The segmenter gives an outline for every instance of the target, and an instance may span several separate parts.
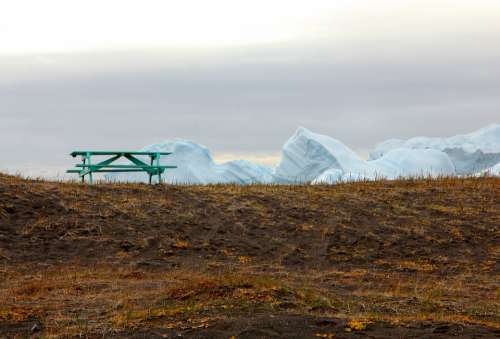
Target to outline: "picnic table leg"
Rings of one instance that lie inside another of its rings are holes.
[[[83,165],[87,164],[86,163],[86,159],[87,158],[83,157],[82,158]],[[85,183],[85,175],[82,175],[81,180],[82,178],[82,183]]]
[[[153,173],[151,172],[149,172],[149,183],[151,186],[152,182],[152,179]],[[154,163],[154,159],[153,156],[150,156],[150,164],[152,167]]]
[[[157,153],[156,155],[156,159],[157,165],[159,168],[160,164],[160,155],[161,157],[160,153]],[[162,184],[162,180],[161,171],[158,167],[158,174],[159,184]]]
[[[92,184],[93,184],[93,177],[92,170],[93,169],[89,168],[89,183]],[[91,165],[91,157],[90,153],[87,153],[86,157],[87,159],[88,165]]]

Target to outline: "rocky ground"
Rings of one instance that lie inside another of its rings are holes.
[[[38,181],[0,175],[0,337],[116,337],[147,338],[164,337],[211,338],[345,338],[499,337],[500,330],[500,178],[453,178],[366,182],[325,186],[155,186],[124,184],[87,185]]]

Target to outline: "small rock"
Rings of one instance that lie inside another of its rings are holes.
[[[124,241],[121,241],[119,245],[124,251],[128,251],[134,246],[131,242],[127,240],[122,240]]]
[[[135,266],[140,268],[143,267],[160,267],[165,264],[164,263],[156,261],[148,260],[142,260],[135,263]]]
[[[144,248],[149,248],[153,247],[158,243],[158,239],[154,237],[148,237],[144,239]]]
[[[160,248],[160,253],[166,256],[170,256],[174,255],[174,251],[173,250],[161,249]]]
[[[32,326],[31,331],[32,333],[39,332],[41,330],[41,326],[37,323],[36,323]]]

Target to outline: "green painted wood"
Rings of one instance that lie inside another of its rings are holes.
[[[94,170],[91,172],[96,173],[112,173],[131,172],[144,172],[144,170],[140,169],[120,169],[122,170],[114,169],[102,169],[98,170]],[[81,174],[82,172],[83,171],[75,170],[67,170],[66,173],[70,173]]]
[[[152,183],[152,179],[153,175],[150,171],[149,176],[149,182],[150,186]],[[150,158],[150,165],[153,166],[154,159],[152,155]]]
[[[75,151],[70,153],[71,157],[82,156],[86,156],[84,155],[89,154],[92,156],[108,156],[124,154],[135,155],[154,156],[158,154],[163,155],[169,155],[173,153],[171,152],[151,152],[131,151]]]
[[[150,166],[141,160],[137,158],[132,155],[128,154],[124,154],[124,157],[131,161],[134,164],[138,166],[143,166],[147,167]]]
[[[85,175],[81,175],[84,173],[82,172],[80,172],[79,176],[81,177],[82,183],[85,183]],[[82,157],[82,160],[83,164],[86,164],[86,158],[84,157]]]
[[[89,179],[90,184],[93,184],[93,176],[92,171],[90,171],[86,170],[88,171]],[[91,165],[91,155],[88,151],[87,154],[85,156],[87,160],[89,165]]]
[[[161,155],[162,154],[158,153],[156,155],[156,165],[159,166],[160,164],[160,159]],[[162,172],[159,172],[158,175],[159,184],[162,184]]]
[[[68,173],[77,173],[84,183],[87,175],[91,185],[93,182],[93,173],[109,173],[132,172],[148,172],[150,185],[152,182],[152,177],[156,175],[158,176],[158,182],[162,184],[162,175],[166,169],[174,169],[178,166],[164,166],[160,165],[160,161],[161,155],[169,155],[173,153],[169,152],[152,152],[108,151],[76,151],[69,154],[74,157],[82,156],[82,164],[76,164],[77,169],[71,169],[65,172]],[[92,163],[92,156],[112,156],[110,158],[95,164]],[[123,157],[131,162],[131,164],[120,164],[114,165],[111,163]],[[148,164],[135,156],[150,156],[150,164]]]
[[[87,167],[96,168],[101,168],[105,167],[110,168],[142,168],[146,169],[167,168],[177,168],[177,166],[165,166],[167,165],[156,166],[144,165],[146,166],[132,165],[101,165],[97,164],[95,165],[77,164],[76,167],[89,168]]]
[[[97,170],[94,170],[91,172],[96,173],[118,173],[139,172],[145,172],[144,170],[140,169],[119,169],[121,170],[115,169],[101,169]]]
[[[100,162],[95,165],[99,166],[105,166],[109,165],[120,158],[122,156],[120,155],[115,155],[115,156],[104,161]]]

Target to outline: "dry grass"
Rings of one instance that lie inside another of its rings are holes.
[[[247,186],[225,185],[176,187],[156,187],[123,184],[91,186],[26,180],[0,175],[0,329],[40,323],[44,337],[92,336],[117,336],[157,328],[180,331],[209,329],[224,321],[261,315],[293,315],[345,319],[345,332],[365,331],[380,322],[404,325],[426,322],[439,322],[500,329],[499,246],[500,204],[500,180],[493,178],[452,178],[367,182],[329,186]],[[333,332],[317,332],[317,337],[333,337]]]
[[[180,270],[165,272],[149,272],[120,269],[105,266],[89,268],[71,265],[55,267],[39,272],[33,276],[21,276],[14,271],[8,272],[0,287],[0,321],[19,322],[35,319],[43,323],[46,337],[73,336],[83,334],[104,335],[122,331],[154,327],[184,329],[207,328],[218,321],[240,315],[283,313],[350,318],[349,327],[354,331],[362,330],[372,322],[383,321],[398,325],[420,321],[450,322],[500,328],[499,317],[499,292],[497,280],[490,276],[464,275],[438,279],[424,270],[418,275],[410,277],[401,273],[389,274],[370,270],[348,271],[309,272],[309,277],[295,273],[280,271],[270,274],[257,273],[255,268],[239,267],[232,270],[214,273],[204,273]],[[333,281],[337,287],[333,289],[328,287]]]

